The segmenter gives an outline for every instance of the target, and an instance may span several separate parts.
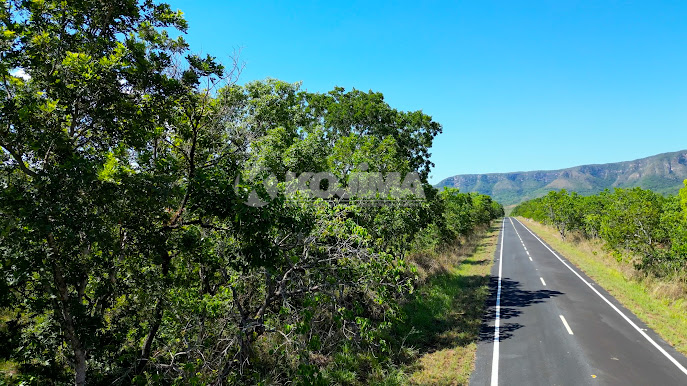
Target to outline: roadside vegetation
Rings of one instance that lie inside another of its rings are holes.
[[[475,308],[485,294],[488,252],[471,256],[476,272],[457,257],[475,246],[481,231],[504,212],[489,196],[434,189],[426,182],[431,166],[429,148],[442,127],[421,111],[398,111],[387,104],[381,93],[336,88],[327,93],[306,92],[298,85],[271,79],[236,85],[240,64],[225,68],[212,57],[192,55],[182,37],[172,38],[167,30],[187,31],[182,14],[154,1],[6,1],[0,2],[0,90],[0,358],[4,384],[395,384],[407,382],[406,370],[437,341],[468,346],[474,337],[479,310]],[[422,320],[425,311],[446,327],[439,331]],[[425,299],[417,288],[433,294]],[[347,197],[340,191],[355,187]]]
[[[482,321],[489,292],[490,273],[498,240],[499,228],[497,222],[490,227],[480,231],[466,238],[464,243],[444,252],[434,260],[433,273],[419,286],[412,299],[402,307],[409,318],[399,327],[406,331],[402,335],[408,334],[406,344],[414,350],[417,360],[410,362],[406,369],[410,383],[421,385],[467,385],[474,367],[476,351]]]
[[[582,196],[564,191],[552,192],[541,198],[525,202],[514,209],[511,215],[531,219],[526,223],[548,243],[558,250],[595,280],[677,349],[687,355],[687,186],[676,196],[665,197],[651,191],[638,188],[606,191],[594,196]]]

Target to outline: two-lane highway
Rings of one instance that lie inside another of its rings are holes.
[[[492,275],[493,292],[477,352],[476,367],[471,379],[471,385],[687,385],[687,358],[675,350],[604,290],[516,219],[507,217],[503,223]]]

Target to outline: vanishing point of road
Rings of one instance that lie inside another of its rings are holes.
[[[471,379],[470,385],[687,385],[687,358],[674,349],[602,288],[515,218],[507,218],[503,221],[492,273],[493,294],[490,300],[477,351],[476,367]]]

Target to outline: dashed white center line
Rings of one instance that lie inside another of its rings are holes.
[[[569,334],[572,335],[573,335],[573,332],[567,322],[563,315],[559,315],[561,320]]]
[[[543,278],[540,277],[540,279],[543,285],[546,286],[546,284]]]

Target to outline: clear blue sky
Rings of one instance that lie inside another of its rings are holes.
[[[444,2],[310,1],[293,2],[170,0],[171,8],[183,10],[190,25],[187,37],[193,51],[210,54],[227,63],[234,48],[242,48],[241,58],[246,66],[239,83],[271,77],[291,82],[301,81],[308,91],[326,92],[335,86],[382,92],[390,106],[404,110],[422,110],[443,125],[444,133],[437,137],[432,150],[434,166],[431,183],[456,174],[500,172],[560,168],[582,164],[621,161],[687,148],[687,1],[448,1]]]

